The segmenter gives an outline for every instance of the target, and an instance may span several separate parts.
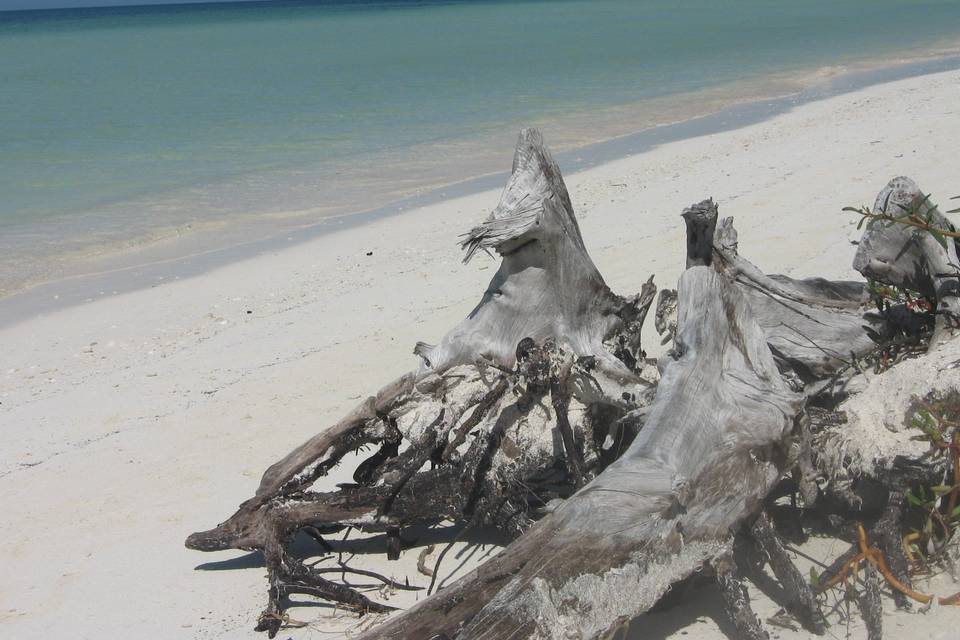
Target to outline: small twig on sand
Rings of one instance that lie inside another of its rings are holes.
[[[417,568],[421,574],[431,577],[434,575],[434,571],[426,565],[426,560],[429,555],[432,554],[435,549],[435,544],[431,544],[423,549],[419,555],[418,559]]]

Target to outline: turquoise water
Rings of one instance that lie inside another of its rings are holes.
[[[90,255],[207,227],[220,228],[225,235],[262,234],[325,216],[370,207],[418,190],[496,169],[509,162],[509,141],[522,123],[538,123],[557,144],[576,144],[683,116],[668,98],[703,91],[730,100],[790,85],[783,80],[822,68],[918,54],[949,44],[960,35],[960,3],[955,0],[557,0],[515,1],[391,1],[279,2],[0,13],[0,293],[79,268],[64,257]],[[611,116],[609,108],[634,105]]]

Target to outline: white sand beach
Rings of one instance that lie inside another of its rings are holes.
[[[253,493],[263,470],[301,442],[331,424],[367,394],[417,364],[411,348],[419,339],[432,343],[472,309],[496,267],[485,255],[464,266],[456,239],[497,205],[497,190],[439,203],[216,269],[206,274],[59,310],[0,330],[0,537],[4,542],[0,575],[0,629],[7,638],[257,638],[252,629],[266,596],[265,570],[258,556],[237,551],[203,555],[182,546],[187,534],[216,525]],[[683,207],[711,196],[737,221],[741,253],[766,271],[798,276],[851,277],[857,217],[840,208],[872,202],[878,190],[894,175],[910,175],[940,203],[960,192],[960,70],[901,80],[807,104],[760,124],[665,145],[652,151],[565,176],[588,250],[610,287],[621,294],[635,293],[651,273],[660,287],[675,288],[684,257]],[[706,586],[691,593],[683,605],[633,624],[630,638],[725,638],[718,597]],[[890,638],[954,638],[960,621],[960,608],[943,607],[924,613],[895,612],[887,599],[884,622]],[[303,606],[289,612],[309,627],[281,631],[282,638],[338,638],[371,624],[325,606]],[[391,564],[382,556],[355,559],[357,563],[423,586],[430,580],[416,571],[419,546]],[[461,544],[462,557],[451,553],[440,572],[469,568],[496,548]],[[845,547],[840,541],[814,540],[809,552],[828,562]],[[829,638],[864,638],[861,622],[831,627]],[[765,618],[777,609],[759,589],[751,590],[758,613]],[[944,575],[925,588],[945,596],[960,590]],[[647,352],[659,355],[659,341],[648,321]],[[774,638],[803,638],[807,634],[770,626]],[[416,594],[397,593],[388,602],[401,607],[415,601]],[[504,148],[503,167],[508,169],[513,149]]]

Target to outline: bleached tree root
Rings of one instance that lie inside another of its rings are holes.
[[[578,394],[573,385],[590,386],[592,360],[573,361],[553,343],[542,346],[523,341],[516,369],[508,373],[500,370],[481,389],[464,394],[474,401],[471,411],[449,408],[464,417],[449,423],[442,419],[448,408],[442,408],[413,444],[390,457],[381,453],[386,447],[396,452],[395,423],[385,416],[380,450],[357,468],[355,485],[342,486],[335,492],[319,493],[304,488],[266,500],[255,510],[244,510],[213,531],[194,534],[187,541],[189,547],[204,550],[233,547],[264,550],[270,581],[270,602],[257,627],[276,634],[288,593],[304,593],[334,601],[361,611],[389,610],[346,587],[331,582],[304,566],[285,550],[298,530],[354,525],[368,531],[399,529],[412,524],[433,524],[445,520],[492,524],[512,538],[524,531],[549,501],[572,494],[580,484],[597,473],[601,458],[595,444],[605,436],[588,431],[586,419],[571,424],[569,409]],[[559,428],[565,446],[559,456],[542,445],[550,437],[549,428]],[[474,367],[455,367],[445,378],[458,379],[457,386],[469,385],[468,374],[477,375]],[[581,453],[584,447],[591,451],[586,461]]]
[[[738,253],[738,240],[732,217],[717,222],[713,245],[713,264],[734,279],[767,336],[767,342],[782,372],[788,372],[806,387],[804,393],[809,397],[818,395],[827,381],[839,371],[850,367],[852,359],[859,358],[877,349],[876,339],[886,337],[890,333],[887,321],[873,309],[866,283],[850,281],[830,281],[820,278],[798,280],[780,275],[767,275]],[[707,210],[716,218],[718,208],[709,200]]]
[[[466,579],[368,634],[370,638],[439,637],[462,639],[507,637],[520,638],[552,638],[561,629],[585,637],[602,637],[633,616],[649,608],[661,592],[654,586],[679,581],[697,567],[730,556],[730,539],[705,536],[684,525],[681,545],[662,548],[669,535],[649,523],[650,515],[637,513],[636,501],[661,499],[670,490],[649,486],[643,481],[661,471],[657,461],[689,454],[682,436],[662,441],[650,433],[666,433],[660,412],[677,388],[714,389],[718,383],[700,384],[670,376],[680,370],[678,361],[665,365],[654,404],[642,412],[642,432],[625,456],[481,570],[476,578]],[[802,280],[766,275],[737,254],[736,236],[729,219],[716,226],[710,262],[701,237],[709,234],[716,207],[709,200],[685,211],[689,229],[687,279],[704,272],[697,265],[709,264],[719,270],[729,318],[733,308],[750,317],[751,335],[745,339],[741,323],[694,330],[683,321],[688,304],[708,317],[710,305],[702,300],[684,300],[682,283],[673,321],[671,297],[667,294],[658,305],[657,324],[672,333],[676,329],[674,357],[689,358],[690,334],[726,336],[735,349],[752,343],[758,352],[754,364],[764,357],[777,362],[763,383],[782,384],[781,372],[809,399],[835,404],[837,398],[821,399],[826,382],[877,348],[876,341],[889,335],[888,318],[870,311],[868,291],[863,283]],[[813,594],[780,545],[775,532],[765,530],[762,520],[758,532],[778,577],[792,595],[790,607],[809,629],[822,632],[824,624]],[[728,610],[743,633],[761,638],[764,632],[750,612],[734,571],[725,573]],[[797,404],[790,437],[780,442],[790,453],[781,460],[780,472],[794,464],[802,477],[815,471],[809,455],[803,465],[803,444],[811,445]],[[750,493],[762,482],[739,475],[751,465],[728,460],[726,465],[713,459],[698,464],[703,473],[738,476],[722,495]],[[650,444],[657,441],[656,454],[648,453],[636,476],[621,476],[617,473]],[[695,518],[693,505],[676,497],[676,503],[659,514]],[[608,526],[598,514],[624,523],[613,537],[633,553],[604,541]],[[759,502],[728,510],[725,515],[737,522],[759,512]],[[578,547],[601,549],[603,560],[574,558],[572,539]],[[737,527],[714,511],[709,520],[729,537]],[[705,482],[702,476],[696,480],[674,480],[672,486],[692,487]],[[614,494],[592,504],[593,491],[607,491]],[[632,602],[618,596],[624,589],[638,594]],[[801,478],[800,485],[815,493],[810,478]],[[614,496],[629,495],[634,504],[621,504]],[[660,561],[652,565],[649,554],[656,554]],[[738,406],[743,399],[724,397]],[[759,426],[748,418],[748,431]],[[717,434],[716,426],[699,431]],[[773,473],[762,495],[772,487]]]
[[[670,585],[731,551],[733,531],[756,510],[786,464],[788,445],[802,401],[780,378],[761,331],[739,293],[727,278],[703,266],[686,271],[679,287],[679,328],[671,361],[667,365],[640,435],[622,457],[478,571],[367,634],[372,638],[431,637],[442,634],[460,640],[486,638],[554,638],[563,632],[596,638],[651,607]]]
[[[479,250],[501,254],[501,265],[474,311],[435,345],[417,344],[420,368],[395,380],[359,405],[338,423],[297,448],[265,472],[255,496],[219,527],[189,535],[186,546],[204,551],[238,548],[264,551],[269,575],[269,601],[258,627],[272,635],[281,627],[289,593],[306,593],[362,611],[384,611],[386,607],[304,565],[287,551],[292,538],[302,530],[323,544],[324,531],[349,526],[388,533],[388,557],[398,556],[401,529],[413,524],[431,525],[448,519],[466,525],[492,525],[512,539],[530,527],[552,500],[568,497],[598,474],[637,433],[619,419],[651,401],[657,374],[640,347],[640,331],[657,291],[650,278],[636,296],[625,298],[610,292],[587,253],[560,172],[535,130],[524,130],[519,139],[511,178],[494,213],[463,240],[467,261]],[[354,469],[353,483],[324,493],[313,486],[351,454],[372,446],[376,449]]]
[[[364,638],[545,639],[571,633],[585,638],[604,637],[649,608],[675,583],[706,566],[714,569],[729,617],[743,637],[760,640],[768,635],[752,610],[733,555],[733,539],[747,527],[788,595],[786,607],[811,632],[822,633],[825,625],[812,590],[791,561],[763,509],[771,490],[791,472],[807,509],[824,497],[815,479],[835,477],[817,450],[818,434],[844,428],[831,412],[847,391],[837,392],[836,379],[860,374],[858,361],[903,332],[887,308],[874,313],[865,284],[768,275],[739,255],[732,219],[720,220],[712,199],[687,208],[687,268],[676,291],[660,292],[656,327],[674,346],[653,372],[640,345],[640,330],[657,291],[650,278],[637,296],[626,298],[611,293],[587,253],[560,172],[536,131],[524,130],[518,142],[512,174],[495,211],[462,240],[467,258],[495,250],[502,263],[476,308],[435,345],[417,343],[421,366],[384,387],[331,427],[293,451],[266,471],[255,494],[219,527],[190,535],[186,546],[197,550],[254,549],[263,551],[269,575],[268,604],[256,627],[273,637],[283,625],[290,594],[308,594],[362,612],[387,612],[391,608],[325,576],[330,572],[306,565],[288,551],[293,537],[304,531],[323,545],[325,533],[348,526],[387,533],[389,558],[398,555],[403,527],[452,520],[468,527],[489,523],[514,540],[504,551],[468,576],[367,632]],[[921,288],[938,297],[937,341],[950,336],[957,289],[956,249],[949,243],[941,256],[929,242],[906,252],[904,243],[919,244],[917,237],[884,236],[869,229],[856,259],[865,274]],[[887,559],[882,571],[909,588],[909,576],[900,549],[903,486],[896,486],[870,536]],[[353,482],[325,492],[314,485],[351,454],[372,446],[377,449],[354,468]],[[881,635],[879,589],[875,584],[861,595],[860,604],[873,640]],[[877,207],[903,201],[918,206],[915,185],[898,178]],[[828,484],[827,499],[843,490]]]
[[[687,207],[683,213],[687,228],[687,265],[708,265],[728,275],[741,291],[765,334],[767,343],[781,371],[811,399],[836,385],[834,379],[840,372],[851,369],[855,361],[877,350],[878,342],[890,338],[893,333],[890,321],[875,309],[865,282],[831,281],[820,278],[799,280],[780,275],[768,275],[738,253],[738,235],[731,216],[720,220],[717,205],[709,199]],[[655,325],[666,343],[675,332],[676,292],[662,290],[657,303]]]

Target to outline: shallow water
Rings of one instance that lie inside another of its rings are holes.
[[[960,4],[954,0],[731,0],[721,3],[708,0],[360,1],[282,2],[0,13],[0,294],[86,268],[90,258],[159,241],[175,246],[198,229],[225,243],[263,236],[333,215],[371,208],[431,188],[506,167],[517,128],[525,124],[540,125],[553,148],[571,147],[708,112],[731,102],[795,91],[847,67],[866,66],[949,47],[960,34]]]

